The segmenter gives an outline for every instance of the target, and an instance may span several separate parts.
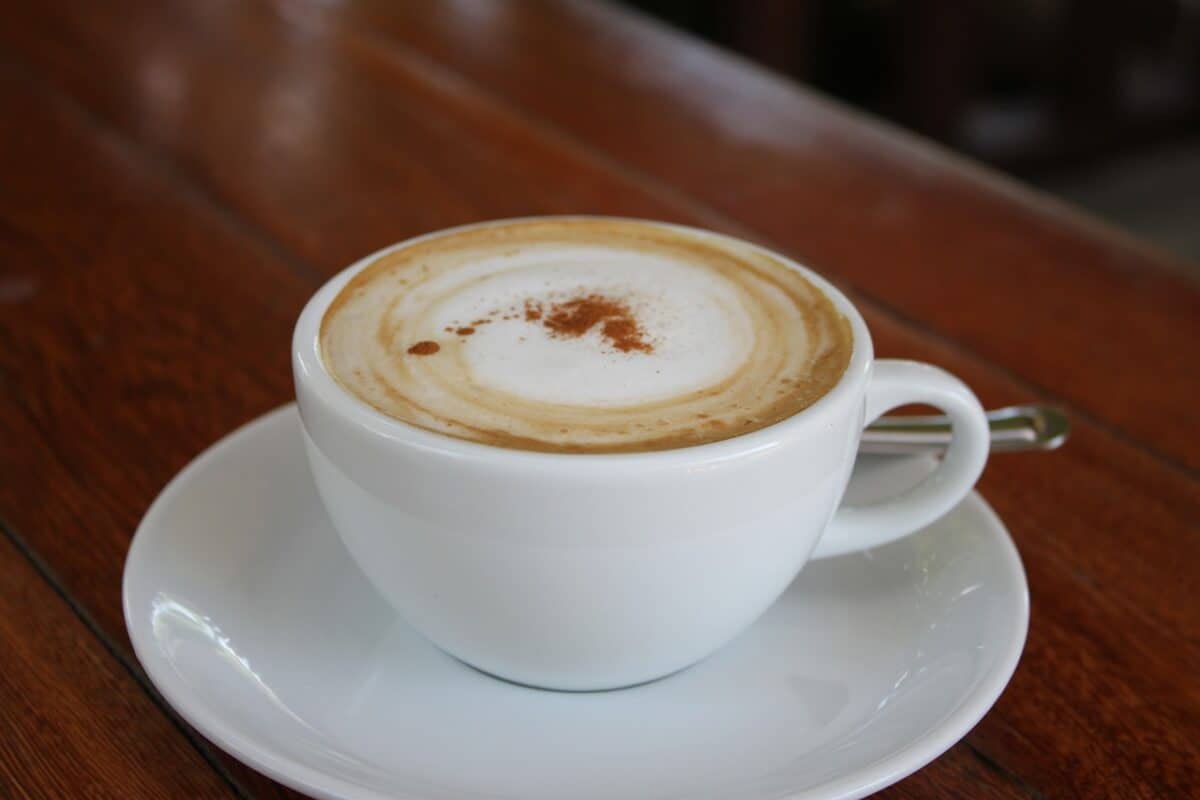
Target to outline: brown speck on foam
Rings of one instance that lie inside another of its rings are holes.
[[[440,350],[440,346],[437,342],[429,340],[424,340],[416,343],[408,348],[408,354],[413,355],[425,356],[435,354]]]
[[[544,318],[543,324],[554,335],[562,337],[579,337],[596,327],[611,346],[622,352],[653,352],[653,347],[645,338],[644,332],[626,303],[600,294],[593,293],[554,303]],[[532,321],[542,319],[541,305],[534,305],[538,316],[530,317],[531,300],[526,302],[526,319]]]
[[[464,326],[456,329],[455,333],[460,336],[470,336],[475,332],[475,328],[470,326]]]

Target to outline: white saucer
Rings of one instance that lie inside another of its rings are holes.
[[[811,563],[784,596],[751,630],[701,664],[653,684],[606,693],[566,694],[523,688],[488,677],[439,652],[399,620],[355,568],[326,519],[307,471],[295,408],[288,405],[237,431],[192,462],[162,493],[141,523],[126,561],[124,611],[135,652],[159,691],[199,731],[239,759],[293,788],[319,797],[477,799],[554,798],[857,798],[895,782],[944,752],[979,720],[1007,684],[1023,647],[1028,619],[1027,587],[1018,555],[999,518],[974,494],[946,519],[917,535],[871,552]],[[925,462],[892,459],[863,462],[852,490],[860,496],[892,490],[920,474]]]

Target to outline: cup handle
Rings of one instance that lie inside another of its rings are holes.
[[[952,441],[941,464],[920,484],[894,497],[871,505],[839,508],[810,558],[822,558],[878,546],[919,530],[947,513],[971,490],[983,470],[988,455],[990,434],[984,410],[972,391],[960,380],[942,369],[915,361],[880,359],[873,364],[873,373],[866,393],[864,426],[893,408],[912,403],[928,404],[941,409],[952,421]]]

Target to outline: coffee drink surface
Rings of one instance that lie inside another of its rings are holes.
[[[664,450],[726,439],[775,423],[812,405],[838,382],[849,362],[854,343],[848,322],[820,290],[778,258],[736,241],[654,223],[602,218],[564,218],[506,222],[451,231],[388,251],[358,273],[340,292],[321,320],[320,345],[325,367],[347,391],[392,418],[454,437],[500,447],[551,452],[594,453]]]

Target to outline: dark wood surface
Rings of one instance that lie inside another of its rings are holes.
[[[32,554],[20,552],[14,541],[0,537],[0,796],[7,798],[42,797],[155,797],[234,798],[237,793],[194,744],[197,735],[176,725],[141,688],[120,656],[80,618],[86,614],[56,592]]]
[[[291,399],[288,335],[300,306],[321,281],[358,256],[409,235],[466,221],[531,213],[602,212],[677,220],[735,233],[791,253],[840,283],[860,303],[882,355],[927,359],[962,375],[989,405],[1043,398],[1065,406],[1077,425],[1070,445],[1051,455],[994,457],[980,487],[1010,527],[1027,567],[1034,607],[1027,649],[1010,687],[981,723],[945,756],[880,795],[886,797],[1192,797],[1200,788],[1200,481],[1200,288],[1167,257],[1003,179],[640,17],[596,3],[256,0],[238,3],[48,0],[5,4],[0,46],[0,520],[0,796],[296,797],[212,747],[168,712],[133,662],[120,611],[120,571],[133,528],[159,489],[192,456],[235,426]]]

